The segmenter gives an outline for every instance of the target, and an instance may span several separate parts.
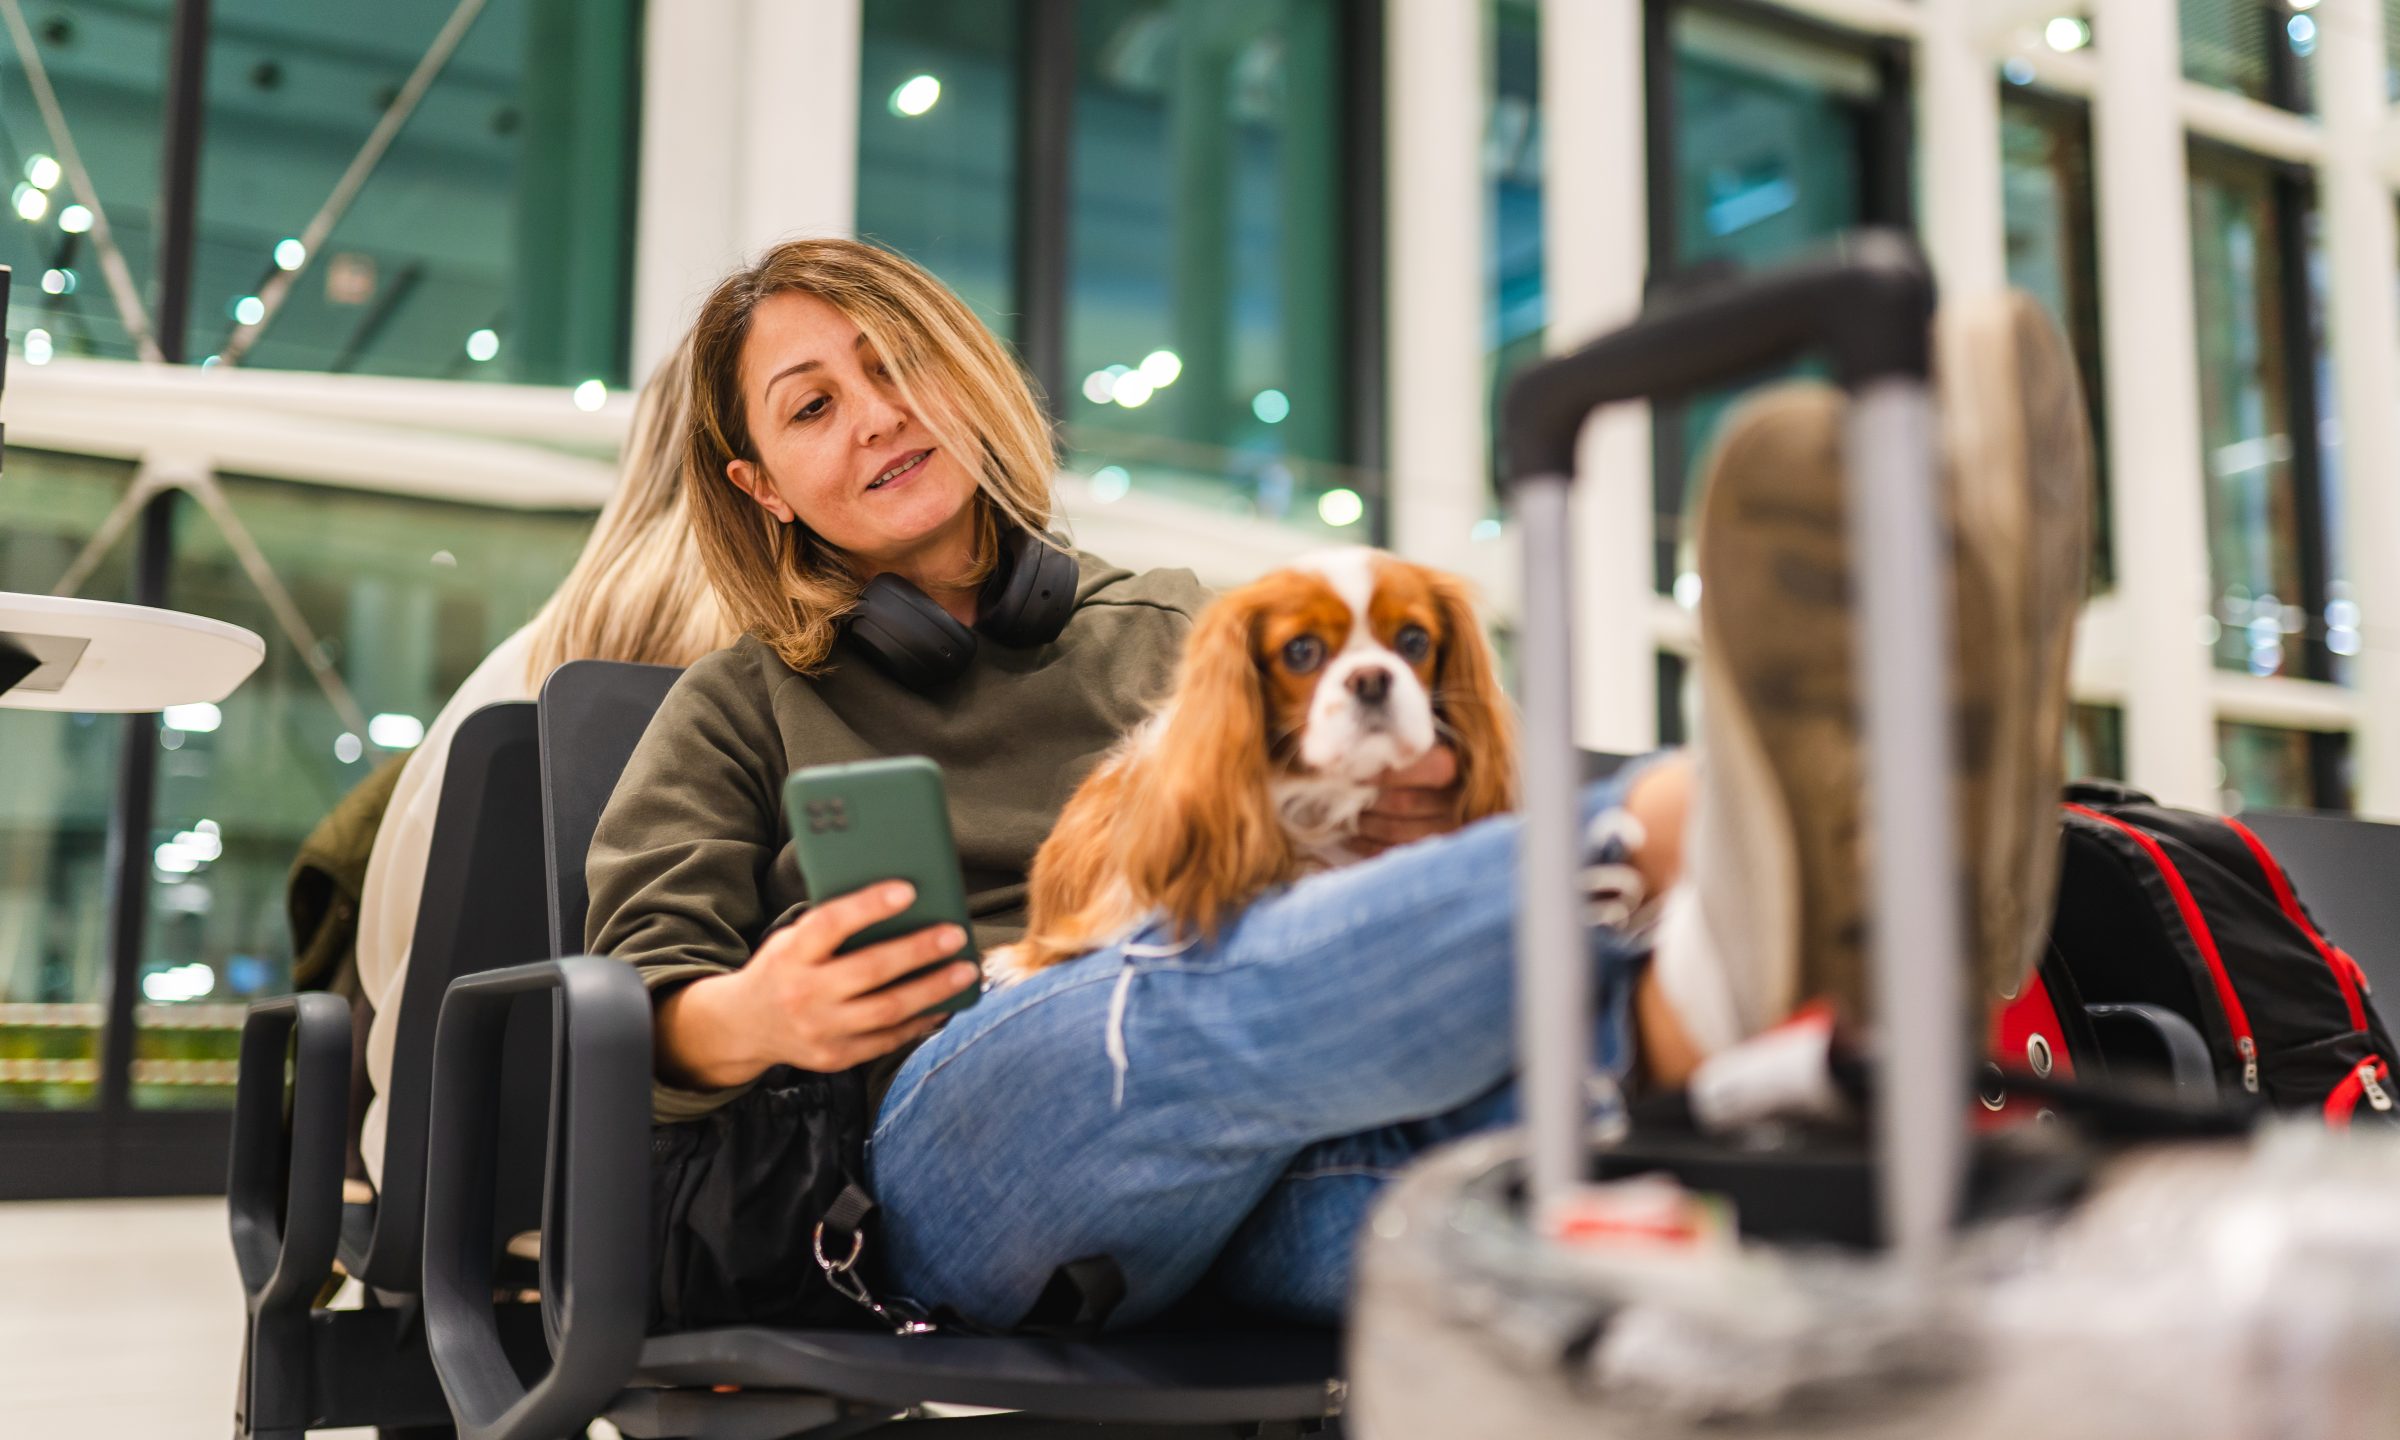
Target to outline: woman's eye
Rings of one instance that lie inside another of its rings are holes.
[[[1302,635],[1286,643],[1281,652],[1284,665],[1294,674],[1304,675],[1314,670],[1324,660],[1324,644],[1313,635]]]
[[[1403,627],[1398,633],[1394,643],[1397,653],[1412,665],[1421,662],[1430,652],[1433,643],[1430,634],[1424,627],[1412,624]]]
[[[793,418],[797,422],[811,420],[821,413],[828,403],[827,397],[818,397],[800,409]]]

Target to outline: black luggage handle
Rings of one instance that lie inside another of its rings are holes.
[[[460,977],[446,992],[436,1033],[426,1176],[424,1304],[433,1361],[462,1440],[529,1440],[579,1431],[620,1393],[637,1363],[649,1311],[648,1160],[653,1014],[646,989],[633,966],[584,955]],[[494,1308],[500,1083],[509,1010],[517,996],[555,990],[558,1006],[550,1129],[545,1145],[541,1302],[553,1361],[547,1373],[528,1388],[503,1349]]]
[[[311,1300],[333,1267],[339,1241],[352,1039],[350,1005],[335,995],[313,991],[254,1002],[245,1017],[240,1042],[228,1194],[231,1236],[241,1282],[253,1310]],[[284,1121],[286,1040],[294,1040],[291,1124],[287,1139]]]
[[[1527,368],[1509,382],[1501,405],[1505,485],[1534,477],[1572,475],[1580,426],[1595,409],[1625,400],[1675,398],[1808,353],[1828,357],[1837,382],[1851,390],[1882,376],[1926,377],[1930,369],[1929,326],[1934,300],[1933,280],[1914,244],[1891,232],[1866,231],[1828,255],[1766,273],[1670,292],[1628,324],[1569,354]]]

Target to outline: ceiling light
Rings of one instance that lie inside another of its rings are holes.
[[[2091,26],[2083,18],[2072,16],[2058,16],[2048,22],[2044,30],[2045,41],[2051,49],[2060,53],[2068,53],[2084,48],[2092,41]]]
[[[937,78],[927,74],[918,74],[896,87],[889,98],[889,107],[894,115],[911,118],[922,116],[933,108],[940,98],[942,87]]]

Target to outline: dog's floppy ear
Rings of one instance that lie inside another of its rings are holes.
[[[1511,702],[1500,687],[1494,656],[1486,639],[1466,582],[1437,572],[1430,577],[1445,632],[1435,671],[1434,698],[1436,713],[1459,761],[1463,819],[1470,822],[1515,808],[1518,775],[1515,720]]]
[[[1227,911],[1290,877],[1296,860],[1270,795],[1266,703],[1252,642],[1268,597],[1245,589],[1227,594],[1202,612],[1185,646],[1174,696],[1159,733],[1143,755],[1116,826],[1123,872],[1139,904],[1164,908],[1182,929],[1209,934]]]

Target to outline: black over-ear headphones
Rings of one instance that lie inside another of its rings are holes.
[[[845,638],[869,660],[911,690],[926,691],[959,677],[969,666],[977,648],[977,630],[1004,645],[1023,648],[1052,641],[1062,632],[1074,608],[1078,569],[1073,553],[1030,531],[1010,525],[1004,530],[997,564],[979,593],[976,625],[970,630],[908,581],[886,573],[871,578],[845,625]]]

